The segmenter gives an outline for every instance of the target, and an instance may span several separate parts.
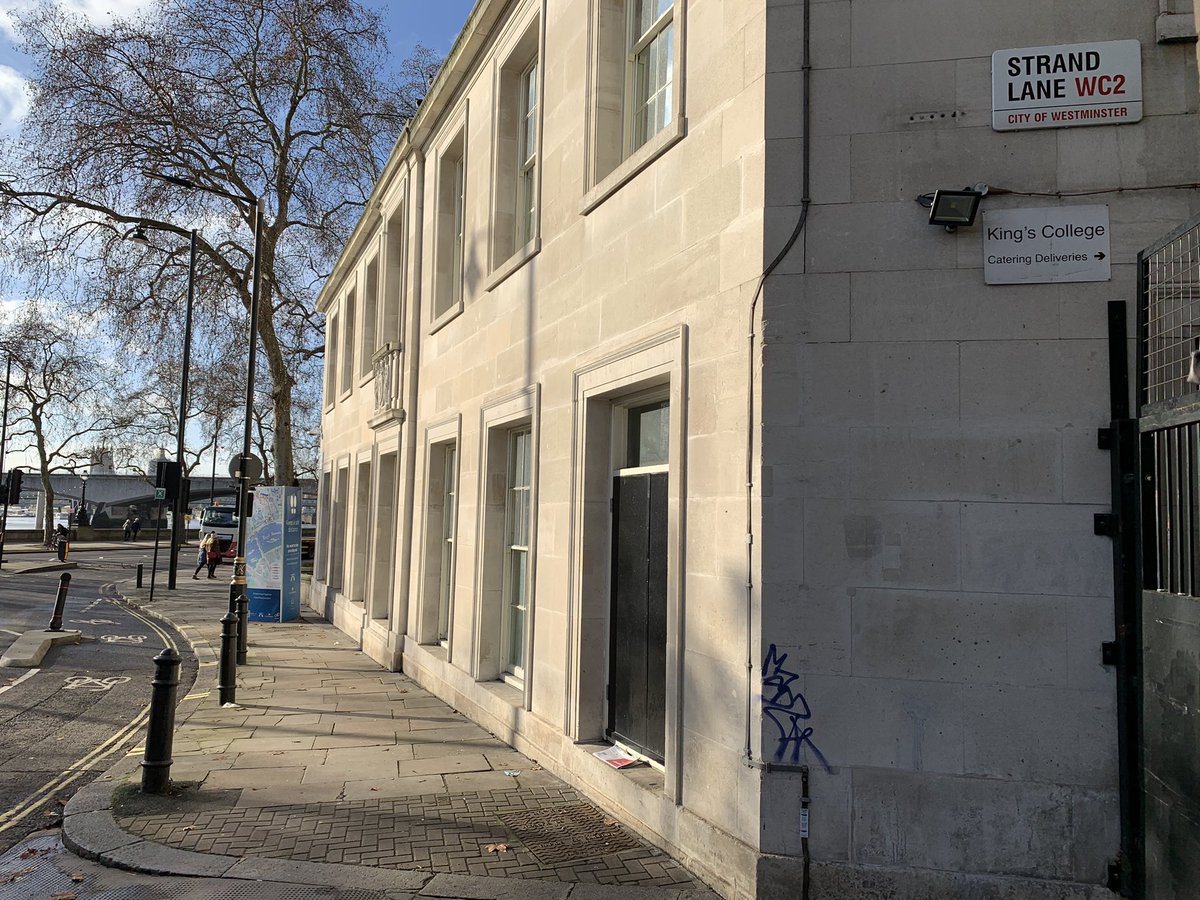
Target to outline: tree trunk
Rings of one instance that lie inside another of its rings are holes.
[[[268,316],[262,316],[259,330],[263,351],[271,381],[271,395],[273,407],[273,447],[275,483],[281,485],[290,485],[295,477],[292,425],[292,392],[295,382],[279,344],[272,319]]]

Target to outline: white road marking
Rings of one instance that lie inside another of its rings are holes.
[[[40,668],[33,668],[9,684],[2,687],[0,687],[0,695],[28,679],[39,672]]]

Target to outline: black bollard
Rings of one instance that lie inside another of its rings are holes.
[[[136,571],[136,585],[139,589],[143,587],[143,564],[138,564]]]
[[[152,694],[148,724],[148,729],[142,766],[142,791],[146,793],[163,793],[169,785],[172,759],[173,733],[181,657],[174,649],[167,648],[154,658],[156,669],[152,685]]]
[[[55,602],[53,611],[48,630],[54,632],[62,632],[62,622],[71,576],[69,573],[62,573]]]
[[[248,598],[244,586],[242,591],[239,595],[237,601],[238,634],[237,651],[237,664],[241,666],[247,664],[248,642]]]
[[[228,611],[221,619],[221,645],[219,665],[219,702],[222,706],[228,703],[236,703],[236,657],[238,636],[237,631],[237,615]]]

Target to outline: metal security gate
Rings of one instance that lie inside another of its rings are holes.
[[[1200,351],[1200,216],[1139,254],[1138,378],[1134,416],[1129,415],[1125,359],[1124,303],[1110,304],[1110,357],[1112,362],[1114,510],[1117,639],[1108,656],[1118,667],[1118,719],[1121,762],[1122,863],[1114,878],[1123,895],[1148,900],[1171,900],[1195,895],[1200,888],[1200,386],[1189,381],[1195,351]]]

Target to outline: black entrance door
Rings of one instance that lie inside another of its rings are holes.
[[[611,631],[608,736],[657,761],[663,761],[665,750],[665,731],[667,499],[668,474],[664,472],[621,475],[614,478]]]

